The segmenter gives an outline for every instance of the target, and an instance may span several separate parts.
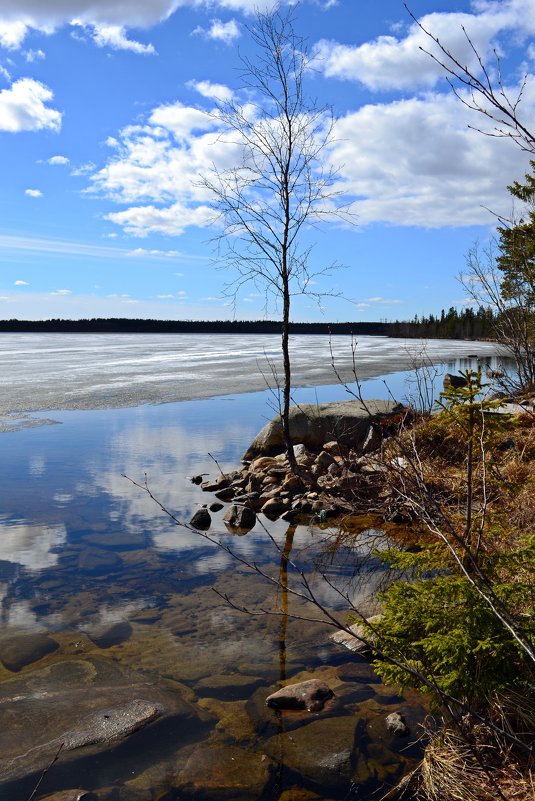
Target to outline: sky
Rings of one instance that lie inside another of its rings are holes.
[[[233,303],[225,288],[233,277],[213,243],[220,231],[210,209],[210,198],[199,182],[208,169],[231,166],[237,151],[223,142],[217,124],[217,105],[229,99],[245,102],[239,59],[256,57],[249,33],[257,11],[271,11],[272,0],[49,0],[0,0],[0,319],[123,317],[170,319],[258,319],[280,315],[276,302],[266,304],[261,285],[243,285]],[[340,265],[330,276],[318,278],[313,292],[326,294],[320,303],[308,295],[293,298],[292,318],[327,321],[407,319],[468,303],[458,277],[475,242],[484,247],[496,230],[496,214],[510,217],[513,205],[506,187],[529,171],[529,155],[509,140],[476,131],[487,123],[455,97],[440,66],[420,49],[433,47],[399,0],[303,0],[299,3],[281,1],[282,14],[293,8],[295,31],[305,38],[313,63],[305,78],[305,95],[333,108],[334,140],[323,158],[338,169],[338,185],[355,212],[356,225],[334,219],[303,232],[313,272]],[[535,0],[413,0],[408,4],[414,16],[464,62],[479,70],[463,31],[463,26],[495,79],[497,51],[507,92],[514,98],[526,79],[518,116],[535,128]]]

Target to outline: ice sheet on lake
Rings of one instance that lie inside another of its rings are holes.
[[[262,390],[274,383],[273,375],[282,373],[280,337],[272,335],[110,334],[8,334],[0,335],[0,416],[55,409],[96,409],[186,400]],[[360,380],[412,368],[424,351],[429,361],[440,362],[475,354],[486,358],[497,352],[495,343],[446,340],[421,341],[361,336],[356,347],[356,366]],[[298,387],[337,383],[332,363],[334,358],[337,371],[344,381],[354,381],[352,341],[350,336],[298,335],[291,338],[293,384]]]

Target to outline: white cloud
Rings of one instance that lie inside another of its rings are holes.
[[[55,155],[57,156],[53,156],[47,160],[47,163],[53,166],[62,165],[66,165],[70,163],[68,158],[64,156],[60,155]]]
[[[155,249],[150,250],[142,248],[137,248],[129,252],[129,256],[146,258],[149,257],[177,258],[181,255],[179,251],[175,250],[164,251]]]
[[[8,70],[4,66],[0,65],[0,76],[1,76],[7,81],[11,84],[11,75]]]
[[[209,82],[208,80],[200,81],[191,80],[186,85],[190,88],[196,91],[204,97],[210,99],[220,102],[227,102],[231,100],[233,96],[232,90],[228,87],[222,84]]]
[[[92,33],[92,37],[97,45],[102,48],[107,47],[116,50],[127,50],[138,54],[147,55],[153,55],[157,52],[152,44],[143,44],[137,41],[129,39],[123,26],[117,25],[94,25]]]
[[[136,52],[150,52],[142,48],[150,47],[127,39],[126,29],[137,28],[148,28],[168,18],[179,8],[195,8],[218,9],[251,15],[257,10],[264,11],[275,8],[279,0],[119,0],[115,2],[107,0],[34,0],[2,0],[0,11],[0,46],[12,49],[19,48],[30,30],[38,30],[49,34],[64,26],[74,24],[93,27],[97,36],[100,31],[105,39],[111,36],[118,42],[127,43],[127,48]],[[233,33],[231,26],[225,35],[225,26],[231,25],[232,23],[221,23],[223,30],[220,38]],[[294,0],[284,0],[291,5]],[[110,34],[112,28],[117,32]]]
[[[53,99],[53,93],[44,84],[29,78],[22,78],[15,82],[10,88],[0,91],[0,131],[15,132],[48,129],[58,131],[61,127],[62,114],[57,110],[47,107],[46,104]]]
[[[41,198],[43,195],[42,190],[29,188],[25,190],[25,195],[29,197],[36,198]]]
[[[72,294],[72,291],[68,289],[59,289],[49,293],[52,295],[67,296]]]
[[[193,32],[194,35],[200,35],[207,39],[221,41],[229,46],[231,44],[242,35],[238,24],[234,19],[224,22],[218,19],[211,19],[209,28],[205,28],[198,26]]]
[[[347,45],[327,40],[319,41],[314,49],[316,65],[328,77],[357,81],[374,90],[414,88],[418,86],[430,88],[446,76],[443,68],[423,52],[421,48],[436,54],[438,49],[431,40],[414,22],[403,39],[389,34],[359,45]],[[420,23],[443,43],[462,63],[467,65],[477,73],[479,69],[477,57],[463,31],[464,27],[479,54],[487,61],[492,61],[496,37],[503,32],[515,31],[522,36],[535,32],[535,4],[530,0],[509,0],[486,2],[473,3],[477,13],[431,13],[420,18]]]
[[[3,19],[0,13],[0,46],[10,49],[17,49],[22,43],[28,31],[28,26],[21,20],[15,20]]]
[[[200,206],[189,208],[177,202],[166,208],[159,208],[152,205],[132,207],[123,211],[109,213],[105,218],[123,227],[128,234],[141,237],[153,232],[175,236],[181,235],[189,227],[207,227],[213,219],[213,212],[207,206]]]
[[[25,60],[29,63],[32,63],[36,61],[45,59],[45,53],[40,49],[38,50],[30,50],[25,52],[24,55]]]
[[[29,285],[29,282],[19,279],[20,280],[17,280],[13,283],[17,286],[25,286]]]
[[[493,218],[488,209],[507,216],[510,211],[510,200],[506,187],[511,181],[511,176],[522,176],[527,167],[527,156],[509,141],[498,138],[486,137],[468,128],[468,123],[473,121],[469,111],[451,94],[429,94],[424,97],[398,101],[388,104],[367,105],[337,121],[335,131],[336,142],[331,156],[333,165],[342,164],[342,188],[358,198],[354,208],[360,225],[376,222],[398,225],[427,227],[483,225],[492,224]],[[535,102],[525,108],[527,122],[535,121]],[[526,100],[531,92],[531,83],[527,88]]]

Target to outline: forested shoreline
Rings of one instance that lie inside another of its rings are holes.
[[[41,333],[152,333],[173,334],[178,333],[221,334],[282,334],[282,322],[278,320],[257,320],[251,321],[229,320],[204,321],[200,320],[172,320],[121,318],[92,318],[72,320],[55,318],[44,320],[0,320],[0,332]],[[408,321],[336,322],[291,322],[288,329],[291,334],[328,335],[363,335],[416,338],[478,339],[493,338],[494,317],[492,311],[481,308],[476,311],[470,308],[459,311],[452,307],[448,311],[442,310],[440,315],[430,315]]]

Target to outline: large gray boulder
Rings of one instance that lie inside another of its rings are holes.
[[[366,401],[366,406],[358,400],[320,404],[301,404],[290,408],[290,427],[292,444],[302,444],[312,450],[320,450],[325,442],[335,441],[351,447],[356,450],[362,449],[370,430],[370,426],[388,422],[388,417],[397,415],[404,408],[393,401],[374,400]],[[284,441],[280,417],[276,416],[259,432],[244,455],[244,460],[249,461],[261,455],[271,455],[284,451]]]

